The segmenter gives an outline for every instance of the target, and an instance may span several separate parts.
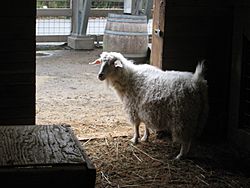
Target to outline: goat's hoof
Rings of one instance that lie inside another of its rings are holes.
[[[131,143],[135,145],[136,144],[138,144],[138,138],[133,138],[129,141],[133,142]]]
[[[178,154],[180,155],[177,155],[174,159],[174,161],[179,161],[182,157],[182,155]]]
[[[148,141],[148,137],[144,137],[144,135],[141,139],[142,142],[147,142]]]

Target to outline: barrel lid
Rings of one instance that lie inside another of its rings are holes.
[[[129,19],[142,20],[146,20],[147,22],[147,16],[143,15],[132,15],[122,14],[108,13],[108,18],[112,18],[125,19]]]

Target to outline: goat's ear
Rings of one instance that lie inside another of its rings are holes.
[[[122,68],[123,66],[122,62],[120,60],[116,60],[114,63],[114,66],[117,67]]]
[[[101,64],[101,59],[98,59],[93,62],[89,63],[90,64],[95,64],[96,65]]]

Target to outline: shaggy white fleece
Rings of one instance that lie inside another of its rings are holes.
[[[173,141],[180,143],[181,147],[180,152],[175,159],[179,159],[184,156],[189,152],[190,144],[195,137],[200,134],[206,122],[208,114],[207,82],[204,78],[204,64],[199,62],[194,73],[189,72],[171,71],[164,71],[151,65],[145,64],[141,64],[137,65],[132,62],[127,60],[122,54],[114,52],[103,52],[97,60],[92,64],[101,64],[101,67],[98,76],[100,80],[105,80],[107,84],[113,87],[117,93],[123,104],[131,122],[134,126],[134,137],[130,140],[134,143],[138,143],[139,133],[139,126],[142,121],[146,127],[142,140],[147,141],[149,134],[149,129],[156,131],[166,130],[172,133]]]

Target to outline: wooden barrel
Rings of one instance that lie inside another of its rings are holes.
[[[146,63],[147,58],[148,46],[148,37],[147,20],[146,16],[129,15],[121,14],[113,14],[109,13],[106,24],[103,40],[103,51],[112,52],[110,51],[122,53],[125,57],[132,60],[136,63]]]

